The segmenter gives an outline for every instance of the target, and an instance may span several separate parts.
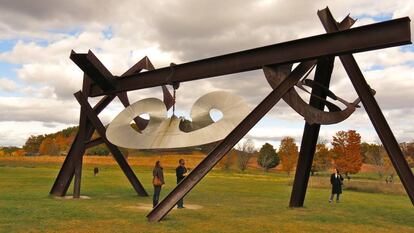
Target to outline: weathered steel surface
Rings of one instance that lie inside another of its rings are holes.
[[[76,99],[77,99],[88,119],[101,137],[104,141],[106,145],[124,173],[134,188],[138,195],[143,196],[148,196],[148,195],[144,188],[137,178],[135,174],[129,165],[126,161],[119,149],[108,141],[105,134],[105,127],[94,112],[92,108],[89,104],[85,96],[80,91],[74,94]]]
[[[341,55],[339,57],[354,87],[362,102],[375,129],[391,160],[396,171],[410,198],[413,205],[414,205],[414,176],[406,161],[402,152],[379,106],[370,90],[370,88],[356,62],[352,55]],[[330,33],[335,32],[339,30],[328,8],[318,12],[318,15],[326,31]],[[406,34],[402,32],[394,32],[402,35]],[[409,25],[407,25],[407,30],[409,30]]]
[[[294,182],[292,188],[291,197],[289,207],[299,207],[303,206],[307,188],[310,172],[318,138],[320,128],[320,124],[312,124],[305,122],[304,130],[301,143],[300,151],[298,159]],[[318,59],[314,80],[324,86],[329,87],[333,66],[334,58],[332,57]],[[316,87],[312,89],[312,95],[310,98],[309,105],[319,110],[323,110],[325,105],[322,99],[326,99],[326,92],[322,89]],[[322,100],[318,98],[314,96],[319,96]]]
[[[219,143],[199,165],[157,205],[147,216],[148,220],[152,222],[161,220],[176,204],[180,200],[218,163],[228,151],[236,145],[239,141],[283,96],[289,89],[293,87],[300,78],[312,67],[313,63],[312,61],[308,62],[304,62],[297,66],[293,72],[277,87],[240,123],[223,141]]]
[[[105,67],[93,53],[89,50],[87,54],[78,54],[73,51],[71,52],[70,59],[82,69],[97,85],[104,90],[114,90],[115,86],[114,78],[110,71]]]
[[[110,93],[114,93],[182,82],[253,70],[260,69],[264,66],[268,65],[286,63],[291,63],[313,59],[320,57],[359,52],[375,49],[383,48],[410,43],[409,17],[363,26],[339,32],[324,34],[306,38],[243,51],[186,63],[158,69],[129,76],[117,78],[115,82],[116,89],[111,91],[104,91],[96,85],[93,85],[91,89],[91,96],[105,95]]]
[[[104,142],[103,138],[99,137],[94,139],[93,139],[89,141],[86,143],[85,144],[85,148],[87,149],[93,147],[94,147],[103,143],[104,143]]]
[[[304,101],[299,95],[294,88],[290,89],[283,98],[284,101],[298,113],[303,116],[306,122],[310,124],[333,124],[338,123],[348,118],[355,110],[355,108],[359,102],[359,98],[353,103],[349,103],[336,96],[325,86],[323,89],[325,93],[333,99],[341,102],[346,107],[343,111],[335,105],[326,100],[326,98],[320,98],[318,99],[326,104],[330,112],[326,112],[322,109],[316,108]],[[292,64],[288,64],[286,65],[281,65],[272,70],[264,69],[266,78],[271,87],[274,88],[279,85],[281,81],[285,79],[290,72]],[[351,17],[347,16],[339,25],[340,30],[344,30],[349,29],[355,21]],[[304,90],[303,85],[311,86],[322,87],[319,83],[311,80],[306,80],[303,82],[298,82],[297,86]],[[314,98],[319,96],[314,93],[310,93]]]
[[[82,166],[82,158],[85,151],[84,144],[85,141],[90,139],[93,133],[93,129],[87,120],[87,119],[81,108],[80,114],[79,125],[83,128],[79,128],[78,132],[74,140],[56,179],[54,183],[50,192],[51,195],[60,196],[66,195],[66,193],[75,174],[76,173],[74,188],[74,198],[78,197],[80,194],[80,184],[81,174],[80,170]],[[91,82],[85,73],[84,75],[82,89],[87,93],[89,93]],[[100,101],[95,107],[97,108],[94,110],[97,114],[103,109],[102,105],[108,104],[111,101]]]

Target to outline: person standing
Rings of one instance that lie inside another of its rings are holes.
[[[166,184],[165,183],[164,180],[163,169],[161,165],[160,161],[156,161],[155,166],[153,170],[153,184],[154,188],[153,201],[153,209],[158,203],[162,185]]]
[[[332,203],[334,195],[336,194],[336,202],[339,202],[339,197],[342,192],[342,186],[344,178],[342,176],[339,172],[339,171],[336,167],[335,172],[336,173],[331,174],[330,181],[332,188],[331,196],[330,197],[329,202]]]
[[[179,165],[176,169],[177,184],[178,184],[186,177],[188,169],[185,167],[185,163],[184,159],[180,159],[179,161]],[[185,208],[184,205],[183,199],[180,199],[177,204],[177,208]]]

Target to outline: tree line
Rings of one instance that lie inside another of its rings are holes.
[[[362,142],[360,134],[353,130],[346,131],[338,131],[332,138],[331,142],[321,141],[316,146],[313,163],[311,170],[312,175],[316,173],[328,170],[329,168],[336,167],[347,176],[360,172],[363,163],[372,165],[380,177],[394,173],[391,162],[383,146],[379,144]],[[220,163],[226,170],[236,166],[240,171],[248,170],[249,164],[255,163],[266,172],[270,169],[274,168],[280,165],[280,169],[290,175],[296,167],[299,153],[299,150],[294,138],[287,136],[282,139],[278,148],[274,148],[270,143],[266,143],[257,149],[252,139],[247,139],[240,143],[228,153]],[[0,156],[4,155],[13,156],[36,156],[40,155],[65,156],[68,152],[78,130],[78,127],[70,127],[55,133],[42,135],[31,135],[26,141],[22,148],[16,147],[0,147]],[[402,150],[410,166],[414,167],[414,142],[400,144]],[[176,152],[184,154],[189,154],[196,150],[202,151],[207,154],[217,143],[213,143],[207,145],[191,148],[177,149]],[[110,155],[110,152],[104,144],[87,149],[86,154],[91,155],[99,155],[103,156]],[[138,154],[137,150],[120,148],[126,158],[129,154]],[[162,151],[139,151],[140,154],[145,153],[162,153]],[[92,139],[98,137],[97,133],[93,133]],[[251,161],[253,157],[256,161]]]
[[[313,163],[311,169],[311,175],[320,172],[326,171],[332,168],[337,168],[349,179],[351,174],[355,174],[361,171],[363,163],[371,165],[379,176],[381,178],[385,175],[393,177],[395,172],[391,162],[383,146],[379,144],[362,142],[360,134],[353,130],[339,131],[333,136],[329,146],[327,141],[320,141],[316,146]],[[287,136],[282,139],[279,148],[275,148],[269,142],[262,145],[260,149],[256,149],[252,140],[248,139],[241,143],[228,153],[221,163],[223,168],[228,169],[235,163],[240,171],[246,170],[252,158],[255,158],[258,166],[262,168],[265,172],[280,165],[280,169],[290,175],[296,167],[299,154],[299,150],[294,138]],[[402,143],[401,148],[410,166],[414,168],[414,143]]]

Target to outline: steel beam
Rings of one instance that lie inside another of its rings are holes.
[[[112,144],[107,140],[105,132],[106,130],[104,126],[89,104],[86,97],[80,91],[74,94],[74,95],[77,100],[81,106],[82,110],[86,115],[88,119],[101,137],[104,141],[114,158],[119,165],[122,170],[137,193],[138,195],[143,196],[148,196],[148,195],[144,188],[127,162],[123,156],[121,151],[116,146]]]
[[[78,152],[78,158],[74,161],[75,163],[74,177],[73,198],[80,198],[81,182],[82,170],[83,156],[85,152],[86,148],[84,142],[83,144]],[[83,112],[81,107],[81,109],[80,120],[78,133],[79,141],[83,141],[90,140],[85,138],[87,137],[89,138],[93,135],[89,132],[87,132],[87,125],[90,124],[86,116]],[[85,93],[89,93],[90,88],[92,81],[85,73],[84,75],[82,89]]]
[[[103,90],[113,90],[115,81],[113,76],[110,72],[99,60],[93,53],[89,50],[87,54],[80,54],[76,53],[72,50],[70,57],[70,59],[82,69],[86,75],[96,83]]]
[[[103,143],[104,143],[104,142],[103,138],[99,137],[94,139],[93,139],[89,141],[86,143],[85,144],[85,148],[87,149],[93,147],[94,147]]]
[[[79,127],[78,132],[71,146],[63,164],[59,172],[51,189],[50,194],[56,196],[65,196],[68,189],[72,180],[74,173],[76,164],[75,161],[78,161],[82,153],[82,149],[85,145],[85,141],[90,139],[94,131],[93,127],[88,123],[85,130],[87,136],[83,139],[79,139],[79,132],[80,128]],[[98,115],[115,97],[115,95],[110,95],[104,97],[95,105],[93,109],[96,115]],[[81,110],[80,119],[84,118],[83,117],[82,112]]]
[[[353,56],[351,55],[340,55],[340,59],[355,89],[363,104],[370,119],[373,124],[380,139],[385,148],[400,179],[413,205],[414,205],[414,176],[405,159],[396,139],[391,130],[379,106],[371,92],[371,90]],[[318,15],[327,33],[338,31],[338,28],[333,17],[328,8],[318,12]],[[399,33],[403,34],[405,33],[401,32]]]
[[[304,62],[297,66],[292,73],[261,102],[234,130],[213,149],[203,161],[183,180],[146,216],[150,222],[159,221],[175,206],[177,202],[185,196],[223,157],[226,153],[238,143],[240,139],[244,137],[248,132],[283,96],[289,89],[293,87],[306,72],[314,65],[315,61],[307,61],[309,62]]]
[[[310,173],[320,129],[320,124],[310,124],[306,122],[304,128],[300,151],[293,184],[289,207],[302,207],[304,202]],[[333,70],[334,58],[332,57],[327,57],[318,59],[314,81],[328,88],[330,83],[331,75]],[[317,96],[325,100],[327,96],[325,91],[315,86],[312,90],[312,94],[309,102],[310,106],[314,107],[320,110],[323,110],[325,105],[323,101],[316,97]]]
[[[92,85],[90,96],[97,96],[164,85],[201,79],[241,72],[259,69],[264,66],[275,64],[290,63],[320,58],[318,57],[341,55],[394,46],[410,43],[410,19],[407,17],[374,24],[354,28],[339,32],[329,33],[272,45],[210,58],[200,60],[154,70],[117,78],[115,82],[116,89],[112,90],[104,91],[97,85]]]

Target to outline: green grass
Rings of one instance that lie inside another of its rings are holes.
[[[292,209],[288,208],[292,177],[277,173],[267,174],[256,171],[250,171],[243,174],[234,172],[214,171],[199,183],[185,199],[185,203],[204,206],[198,210],[174,210],[159,224],[148,223],[145,217],[148,211],[135,208],[140,204],[151,204],[151,197],[137,197],[129,183],[117,166],[101,166],[98,177],[93,177],[92,172],[93,166],[84,166],[82,185],[82,194],[92,198],[88,200],[67,200],[55,199],[47,195],[59,169],[56,164],[14,164],[10,166],[6,164],[0,164],[0,232],[240,232],[410,232],[414,232],[414,209],[407,195],[397,195],[357,192],[345,190],[341,204],[329,204],[327,200],[331,190],[324,188],[312,188],[308,190],[305,208]],[[148,192],[152,194],[150,169],[135,168],[137,175],[144,185]],[[167,183],[162,192],[162,198],[174,187],[175,179],[173,170],[166,170]]]

